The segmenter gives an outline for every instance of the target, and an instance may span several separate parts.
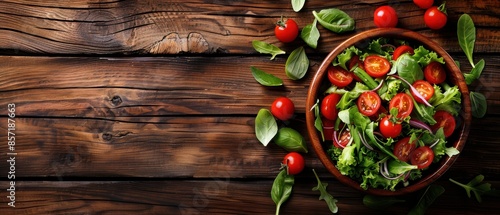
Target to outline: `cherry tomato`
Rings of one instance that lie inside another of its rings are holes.
[[[431,7],[434,3],[434,0],[413,0],[414,4],[418,6],[419,8],[423,9],[427,9]]]
[[[380,78],[384,76],[388,73],[390,69],[390,65],[389,61],[385,58],[375,55],[371,55],[366,57],[364,61],[364,65],[366,73],[372,77],[376,78]]]
[[[276,38],[280,41],[284,43],[288,43],[294,41],[298,35],[299,31],[298,25],[295,21],[291,19],[287,19],[286,22],[282,19],[281,20],[277,22],[275,29],[274,28]]]
[[[328,78],[332,84],[336,85],[337,87],[342,88],[348,85],[352,82],[353,78],[352,74],[341,67],[339,66],[330,66],[328,69]]]
[[[446,72],[442,64],[434,61],[430,63],[424,68],[424,76],[427,81],[432,84],[439,84],[445,81],[446,77]]]
[[[361,61],[358,55],[356,55],[352,57],[349,62],[349,71],[353,71],[351,70],[356,66],[357,66],[363,70],[365,70],[363,61]],[[351,73],[353,77],[356,81],[360,82],[362,81],[358,76],[353,73]]]
[[[394,50],[393,56],[393,60],[397,60],[399,57],[400,56],[405,53],[408,53],[412,55],[414,54],[414,49],[411,47],[407,45],[402,45],[398,47]]]
[[[394,120],[391,120],[390,116],[384,116],[379,123],[379,127],[380,131],[385,138],[395,138],[400,135],[400,134],[402,130],[402,125],[399,123],[394,122]]]
[[[371,116],[377,113],[381,105],[381,100],[377,93],[376,93],[372,91],[367,91],[362,93],[359,97],[357,102],[357,106],[359,110],[359,112],[366,116]]]
[[[396,11],[390,6],[382,6],[378,8],[377,8],[374,13],[374,22],[377,27],[381,28],[396,27],[396,26],[398,22],[398,17]]]
[[[290,175],[294,175],[298,174],[303,170],[305,166],[305,162],[303,156],[300,154],[296,152],[291,152],[286,155],[285,156],[282,163],[287,166],[287,173]]]
[[[423,146],[416,148],[410,155],[410,161],[412,165],[417,165],[418,169],[422,169],[426,168],[432,164],[434,157],[434,153],[432,149],[428,146]]]
[[[346,128],[339,133],[341,134],[338,134],[337,139],[338,142],[337,143],[334,139],[333,144],[333,145],[338,148],[345,148],[350,141],[351,139],[351,132]]]
[[[437,123],[431,126],[431,128],[434,132],[438,130],[439,128],[443,127],[443,129],[445,137],[448,137],[452,135],[454,131],[456,126],[456,122],[454,117],[449,113],[445,111],[439,110],[441,111],[436,111],[436,112],[433,117],[436,121]]]
[[[321,104],[320,111],[323,117],[329,120],[336,120],[337,118],[338,113],[336,107],[337,104],[341,98],[341,95],[334,93],[333,93],[324,97]]]
[[[424,80],[418,80],[413,83],[413,87],[415,87],[422,97],[424,97],[426,101],[429,101],[434,94],[434,89],[430,83]],[[424,103],[421,99],[414,94],[413,91],[411,93],[413,97],[416,101],[420,103]]]
[[[271,108],[271,113],[277,118],[284,121],[291,119],[294,114],[295,109],[294,104],[289,98],[285,97],[279,97],[272,103]]]
[[[397,118],[399,119],[403,119],[410,115],[413,109],[413,101],[411,97],[405,93],[399,93],[393,97],[389,103],[389,113],[392,108],[396,108],[398,109],[398,113]]]
[[[333,120],[329,120],[323,117],[322,116],[323,133],[325,140],[333,140],[334,126],[335,122]]]
[[[400,160],[404,162],[408,162],[410,159],[410,155],[416,148],[416,146],[415,141],[411,143],[408,141],[410,141],[410,137],[406,137],[400,140],[395,144],[393,152],[396,157]]]
[[[447,17],[446,10],[444,4],[440,5],[442,6],[436,7],[438,6],[433,6],[427,9],[424,15],[424,22],[429,29],[437,30],[442,28],[446,25],[447,21]]]

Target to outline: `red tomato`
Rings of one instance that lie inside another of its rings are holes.
[[[366,57],[364,61],[364,65],[366,73],[372,77],[377,78],[379,78],[385,76],[389,71],[391,66],[390,65],[389,61],[385,58],[375,55],[371,55]]]
[[[378,8],[377,8],[374,13],[374,22],[377,27],[382,28],[392,27],[396,27],[396,26],[398,22],[398,17],[396,11],[390,6],[382,6]]]
[[[404,162],[408,162],[410,158],[410,154],[416,149],[416,145],[415,142],[410,143],[410,137],[406,137],[400,140],[395,144],[393,152],[396,157],[400,160]]]
[[[351,70],[357,65],[360,69],[365,70],[363,61],[361,61],[358,55],[356,55],[352,57],[349,62],[349,71],[353,71]],[[356,81],[361,82],[362,80],[357,76],[353,73],[351,73],[353,77]]]
[[[384,116],[379,123],[379,127],[380,131],[385,138],[395,138],[400,135],[400,134],[402,130],[402,126],[400,123],[394,122],[393,121],[395,120],[391,120],[390,116]]]
[[[371,116],[377,113],[381,105],[381,100],[377,93],[376,93],[372,91],[367,91],[362,93],[359,97],[357,102],[357,106],[359,110],[359,112],[366,116]]]
[[[414,4],[421,8],[422,9],[427,9],[431,7],[434,3],[434,0],[413,0]]]
[[[323,117],[329,120],[336,120],[337,118],[338,113],[336,107],[337,104],[341,98],[341,95],[334,93],[328,95],[323,98],[320,109],[320,111]]]
[[[447,21],[447,16],[445,6],[443,3],[440,7],[434,6],[427,9],[424,15],[424,21],[427,27],[431,28],[429,29],[437,30],[442,28],[446,25]]]
[[[271,113],[277,118],[284,121],[291,119],[294,114],[295,109],[294,104],[289,98],[285,97],[279,97],[272,103],[271,108]]]
[[[405,53],[408,53],[412,55],[414,54],[414,49],[411,47],[407,45],[402,45],[398,47],[397,47],[394,52],[393,55],[393,60],[397,60],[399,57],[400,56]]]
[[[445,111],[439,110],[441,111],[436,111],[436,112],[433,117],[436,121],[437,123],[431,126],[431,128],[434,132],[438,130],[439,128],[443,127],[443,129],[445,137],[448,137],[452,135],[454,131],[456,126],[456,122],[454,117],[449,113]]]
[[[275,29],[274,28],[276,38],[280,41],[284,43],[288,43],[294,41],[298,35],[299,31],[298,25],[295,21],[291,19],[287,19],[286,22],[282,19],[281,20],[277,22]]]
[[[338,136],[337,138],[338,142],[334,141],[336,140],[333,141],[333,145],[338,148],[345,148],[350,141],[351,139],[351,134],[349,130],[349,129],[345,128],[347,129],[342,130]]]
[[[432,84],[439,84],[445,81],[446,77],[446,72],[442,64],[434,61],[430,63],[424,68],[424,76],[427,81]]]
[[[399,119],[403,119],[410,115],[413,109],[413,101],[411,97],[405,93],[399,93],[393,97],[389,103],[389,113],[392,108],[396,108],[398,109],[398,113],[397,118]]]
[[[426,101],[429,101],[434,94],[434,89],[430,83],[426,81],[422,80],[418,80],[413,83],[413,87],[415,87],[422,97],[424,97]],[[420,103],[424,103],[421,99],[414,94],[412,90],[412,95],[415,100]]]
[[[300,154],[296,152],[291,152],[286,155],[285,156],[282,163],[287,166],[287,173],[290,175],[294,175],[298,174],[303,170],[305,166],[305,162],[303,156]]]
[[[339,66],[332,66],[328,67],[328,78],[330,82],[340,88],[342,88],[348,85],[352,82],[353,79],[352,74],[341,67]]]
[[[432,149],[428,146],[423,146],[416,148],[410,155],[410,161],[412,165],[417,165],[418,169],[422,169],[426,168],[432,164],[434,157],[434,153]]]
[[[323,117],[322,116],[323,133],[325,140],[333,140],[334,126],[335,122],[333,120],[329,120]]]

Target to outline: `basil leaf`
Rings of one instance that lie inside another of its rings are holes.
[[[379,196],[369,195],[365,195],[363,199],[363,204],[368,207],[374,209],[379,210],[384,209],[394,204],[399,203],[405,202],[405,200],[390,196],[389,197]]]
[[[395,64],[396,69],[399,76],[407,81],[411,84],[417,80],[425,79],[424,78],[423,72],[417,61],[408,54],[402,54],[397,60]]]
[[[327,29],[336,33],[341,33],[354,30],[355,28],[355,23],[354,19],[349,16],[348,14],[341,10],[334,8],[330,8],[332,9],[324,9],[319,12],[313,11],[313,14],[320,24]]]
[[[466,84],[469,85],[474,81],[479,78],[484,68],[485,64],[485,63],[484,59],[481,59],[472,69],[470,73],[464,73],[464,76]]]
[[[326,183],[321,182],[319,178],[314,169],[313,170],[314,174],[317,180],[317,186],[312,188],[313,191],[320,191],[320,195],[319,200],[325,200],[329,208],[332,213],[337,213],[338,211],[338,207],[336,204],[337,200],[332,195],[327,192],[326,187],[329,185]]]
[[[283,85],[283,80],[271,74],[265,72],[257,68],[252,66],[251,68],[252,74],[256,81],[261,84],[265,86],[279,86]]]
[[[291,0],[292,7],[295,12],[299,12],[303,7],[305,3],[305,0]]]
[[[273,140],[275,144],[276,144],[281,147],[287,151],[292,152],[292,151],[299,152],[307,153],[308,152],[305,141],[304,137],[297,131],[291,128],[287,127],[282,127],[284,128],[279,129],[276,135]]]
[[[399,161],[401,160],[395,160],[391,159],[388,163],[388,171],[393,174],[398,175],[405,173],[408,171],[415,169],[418,169],[418,166],[409,164],[410,163]]]
[[[472,92],[471,90],[470,95],[470,96],[472,111],[472,115],[477,118],[483,118],[487,111],[487,102],[485,97],[483,94],[476,92]]]
[[[474,67],[473,57],[474,43],[475,45],[476,35],[476,29],[473,22],[472,18],[467,14],[462,14],[464,15],[461,15],[457,23],[457,35],[459,44],[462,49],[467,57],[470,64]]]
[[[276,205],[276,214],[279,214],[280,208],[283,203],[288,200],[288,199],[291,194],[294,182],[294,177],[293,175],[289,175],[286,173],[286,169],[282,169],[275,179],[272,186],[271,193],[271,197],[274,202]]]
[[[309,24],[302,29],[301,33],[301,37],[306,43],[306,44],[312,48],[316,49],[317,48],[317,44],[320,37],[320,33],[316,26],[317,24],[317,20],[315,19],[312,24]]]
[[[274,137],[277,133],[278,132],[278,128],[276,120],[272,114],[268,109],[262,108],[264,109],[260,109],[255,120],[255,133],[258,140],[265,146],[269,145],[268,144]]]
[[[300,47],[296,49],[291,53],[286,62],[285,66],[285,70],[286,74],[290,79],[294,80],[298,80],[304,77],[309,67],[309,59],[308,59],[303,46],[300,46]]]
[[[273,60],[276,56],[281,54],[285,54],[286,52],[277,47],[273,45],[262,41],[254,40],[253,42],[252,40],[252,45],[257,52],[264,54],[271,54],[272,56],[270,60]]]
[[[445,190],[442,186],[438,185],[430,185],[425,191],[424,193],[418,202],[411,210],[408,214],[411,215],[421,215],[425,214],[426,209],[441,195],[443,194]]]

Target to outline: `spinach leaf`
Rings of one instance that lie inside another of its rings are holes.
[[[300,46],[300,47],[296,49],[291,53],[286,62],[285,66],[285,70],[286,74],[290,79],[294,80],[298,80],[304,77],[308,70],[309,66],[309,59],[308,59],[303,46]]]
[[[312,188],[313,191],[320,191],[320,195],[319,200],[325,200],[329,208],[332,213],[336,213],[338,212],[338,208],[336,204],[336,202],[339,200],[334,199],[332,195],[327,192],[326,187],[329,185],[326,183],[321,182],[319,178],[314,169],[313,170],[313,171],[318,183],[316,187]]]
[[[291,0],[292,7],[295,12],[299,12],[303,7],[305,3],[306,0]]]
[[[469,85],[474,81],[479,78],[484,68],[485,64],[485,63],[484,59],[482,59],[472,68],[470,73],[464,73],[464,76],[466,84]]]
[[[464,15],[461,15],[457,23],[457,35],[459,44],[462,49],[467,57],[470,63],[474,68],[473,53],[474,47],[476,39],[476,29],[473,22],[472,18],[467,14],[462,14]]]
[[[398,160],[390,160],[388,163],[388,168],[389,172],[393,174],[398,175],[405,173],[408,171],[415,169],[418,169],[418,166],[409,164],[410,163],[400,161]]]
[[[270,141],[272,140],[277,133],[278,132],[278,128],[276,120],[272,114],[268,109],[262,108],[264,109],[260,109],[256,117],[255,122],[255,133],[258,140],[265,146],[267,146]]]
[[[408,214],[411,215],[421,215],[425,214],[426,209],[441,195],[443,194],[445,190],[442,186],[438,185],[430,185],[425,191],[424,193],[416,205],[410,210]]]
[[[285,54],[286,52],[277,47],[273,45],[262,41],[254,40],[253,42],[252,40],[252,45],[257,52],[264,54],[271,54],[272,56],[270,60],[273,60],[276,56],[281,54]]]
[[[407,81],[411,84],[417,80],[419,80],[424,79],[424,75],[422,70],[420,66],[417,61],[408,54],[402,54],[397,60],[394,66],[396,69],[399,76]]]
[[[341,33],[354,30],[355,28],[355,23],[354,19],[349,16],[348,14],[341,10],[334,8],[330,8],[332,9],[324,9],[319,12],[313,11],[313,14],[320,24],[327,29],[336,33]]]
[[[307,153],[308,151],[307,149],[305,140],[303,136],[297,131],[291,128],[287,127],[284,127],[279,129],[277,134],[276,135],[273,139],[274,143],[281,147],[287,151],[292,152],[292,151],[299,152]]]
[[[472,111],[472,115],[477,118],[483,118],[487,111],[487,102],[485,97],[483,94],[476,92],[472,92],[471,90],[470,95],[470,96]]]
[[[482,202],[482,200],[481,196],[486,194],[487,195],[498,196],[498,191],[493,189],[491,189],[491,184],[489,183],[482,183],[484,179],[484,175],[478,175],[467,184],[463,184],[454,180],[450,178],[449,180],[454,183],[464,188],[469,198],[471,197],[471,191],[473,192],[478,202]]]
[[[276,215],[278,215],[280,210],[281,205],[286,201],[287,201],[289,197],[291,194],[294,183],[294,177],[293,175],[289,175],[286,173],[286,169],[282,169],[275,179],[272,186],[271,193],[271,197],[274,202],[276,205]]]
[[[369,195],[365,195],[363,199],[363,204],[368,207],[373,209],[380,210],[384,209],[394,204],[399,203],[405,202],[405,200],[390,196],[389,197],[379,196]]]
[[[316,28],[317,22],[317,20],[315,19],[312,24],[309,24],[304,27],[301,32],[301,37],[306,43],[306,44],[312,48],[316,49],[317,48],[317,44],[320,37],[320,33],[317,27]]]
[[[257,68],[252,66],[251,68],[252,74],[256,81],[261,84],[265,86],[279,86],[283,85],[283,80],[271,74],[265,72]]]

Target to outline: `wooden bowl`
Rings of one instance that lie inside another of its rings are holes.
[[[423,171],[423,175],[421,179],[411,182],[409,186],[403,187],[393,191],[381,189],[370,188],[366,190],[360,187],[360,183],[347,176],[341,174],[325,150],[331,146],[322,142],[320,134],[314,126],[315,117],[314,113],[311,109],[318,99],[318,95],[323,92],[319,90],[327,79],[326,74],[327,67],[330,65],[337,55],[350,46],[365,44],[374,39],[382,37],[400,39],[419,43],[428,49],[434,51],[440,56],[444,58],[448,82],[457,85],[462,94],[462,108],[457,121],[457,127],[453,135],[447,139],[449,147],[451,142],[457,150],[461,151],[465,144],[468,136],[471,119],[471,108],[468,88],[464,80],[462,73],[448,53],[439,45],[431,40],[420,34],[409,30],[394,28],[378,28],[357,34],[340,44],[333,50],[328,55],[324,60],[317,71],[310,85],[306,102],[306,123],[311,145],[319,158],[328,171],[336,177],[341,182],[349,186],[372,195],[389,196],[408,194],[421,189],[431,184],[446,172],[458,157],[458,155],[450,157],[446,155],[441,159],[440,163],[432,164],[432,169]]]

